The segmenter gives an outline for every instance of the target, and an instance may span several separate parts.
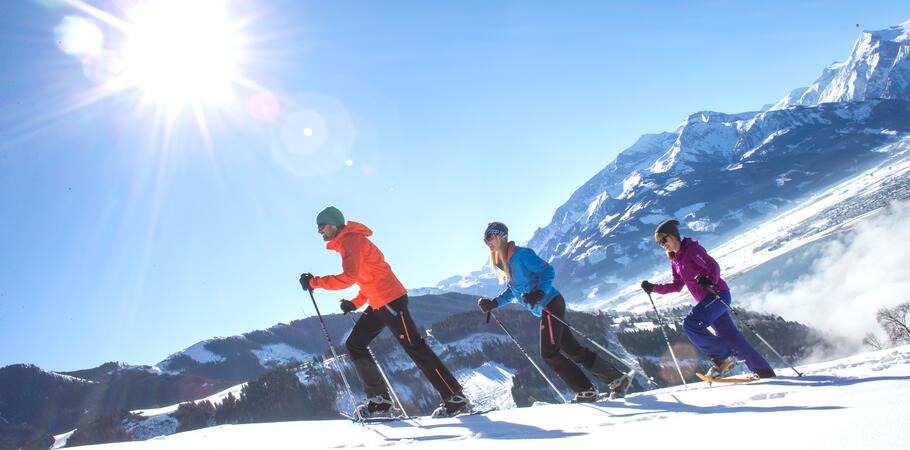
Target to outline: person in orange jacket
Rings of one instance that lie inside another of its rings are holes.
[[[301,286],[306,290],[318,289],[341,290],[357,284],[361,291],[351,300],[341,300],[340,308],[346,314],[368,305],[357,321],[345,344],[367,396],[366,402],[358,407],[354,414],[362,418],[388,416],[392,403],[388,390],[367,346],[385,327],[391,330],[406,353],[415,363],[442,397],[443,403],[432,415],[437,416],[452,416],[467,410],[472,406],[462,392],[462,387],[427,343],[409,312],[407,291],[392,271],[383,254],[368,238],[373,232],[365,225],[352,221],[346,221],[341,211],[331,205],[319,213],[316,220],[318,232],[327,243],[326,248],[338,252],[342,258],[343,273],[337,275],[315,276],[307,272],[300,276]]]

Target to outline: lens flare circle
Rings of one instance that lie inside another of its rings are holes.
[[[76,56],[88,56],[95,55],[101,52],[104,44],[104,37],[100,28],[92,21],[85,18],[74,16],[66,16],[54,30],[56,40],[58,48],[65,53]]]
[[[247,103],[248,112],[254,120],[262,122],[274,122],[281,114],[280,104],[277,96],[269,92],[264,91],[253,94],[249,99]]]
[[[345,106],[336,98],[313,94],[301,94],[288,97],[283,103],[284,110],[279,122],[280,129],[272,143],[272,152],[274,159],[296,176],[309,177],[332,172],[346,167],[349,160],[354,164],[351,152],[358,132]]]

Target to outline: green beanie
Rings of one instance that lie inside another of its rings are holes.
[[[341,227],[345,225],[345,218],[340,210],[333,206],[329,206],[320,212],[317,216],[316,221],[317,225],[327,224]]]

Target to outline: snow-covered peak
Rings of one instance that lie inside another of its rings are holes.
[[[876,31],[864,31],[864,33],[869,33],[875,35],[883,40],[898,42],[905,42],[910,41],[910,18],[908,20],[896,26],[889,27],[888,29]]]
[[[824,69],[821,75],[811,86],[795,90],[775,104],[771,109],[782,109],[793,106],[813,106],[823,103],[855,101],[878,98],[889,99],[910,99],[910,19],[900,25],[877,31],[863,31],[855,43],[848,59],[843,62],[837,62]]]

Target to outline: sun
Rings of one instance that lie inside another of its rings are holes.
[[[177,107],[186,104],[200,102],[209,103],[225,102],[230,95],[232,84],[239,78],[235,73],[240,58],[241,42],[238,27],[229,21],[226,2],[215,0],[197,0],[189,1],[167,0],[157,0],[140,3],[126,12],[128,25],[125,31],[122,55],[124,83],[141,88],[149,100]]]
[[[151,107],[166,126],[170,126],[185,109],[189,109],[203,134],[207,136],[207,113],[226,112],[245,102],[241,100],[250,90],[262,96],[266,89],[237,72],[248,60],[250,43],[244,32],[250,20],[232,13],[228,0],[121,0],[116,14],[99,9],[81,0],[60,0],[102,24],[108,34],[102,36],[100,28],[91,20],[80,17],[68,18],[55,30],[62,51],[81,58],[86,76],[98,84],[84,96],[83,103],[87,104],[118,93],[135,90],[141,93],[140,107]],[[269,109],[269,118],[277,109],[277,104]]]

